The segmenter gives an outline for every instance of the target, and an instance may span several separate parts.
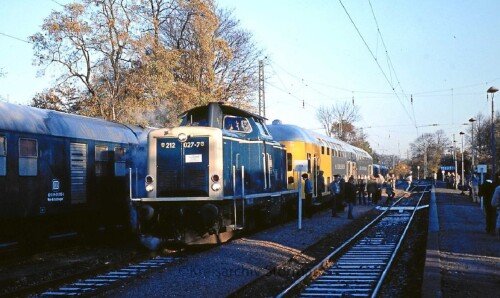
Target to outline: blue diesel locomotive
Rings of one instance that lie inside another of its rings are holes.
[[[0,102],[0,243],[12,243],[42,241],[51,236],[74,232],[86,232],[102,226],[123,225],[128,222],[128,197],[129,168],[139,168],[140,164],[134,164],[131,156],[141,156],[137,150],[143,130],[139,128],[81,116]]]
[[[237,108],[219,103],[211,103],[206,106],[194,108],[183,114],[180,127],[158,129],[150,132],[148,138],[148,170],[142,195],[133,199],[138,221],[137,229],[144,238],[152,236],[165,242],[187,244],[211,244],[224,242],[231,238],[238,230],[245,228],[251,229],[261,223],[269,223],[281,219],[294,210],[296,204],[297,190],[287,190],[286,175],[286,152],[284,146],[273,139],[265,124],[264,118]]]

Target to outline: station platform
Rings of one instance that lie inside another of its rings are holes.
[[[444,183],[438,182],[432,193],[430,205],[428,235],[425,265],[422,288],[422,297],[499,297],[500,293],[500,236],[486,233],[485,228],[485,217],[484,212],[480,205],[472,202],[466,191],[464,196],[460,190],[446,189]]]

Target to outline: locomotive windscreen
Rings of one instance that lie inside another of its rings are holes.
[[[208,137],[192,137],[188,140],[183,142],[176,138],[157,138],[157,195],[165,197],[196,196],[202,197],[209,195],[209,174],[208,170],[209,148],[209,141]]]

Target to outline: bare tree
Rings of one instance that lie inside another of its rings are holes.
[[[434,133],[427,133],[420,136],[412,143],[410,145],[412,156],[412,164],[420,166],[423,170],[425,174],[430,175],[433,171],[436,172],[438,171],[447,148],[450,144],[450,140],[445,136],[445,132],[443,130],[439,130]]]
[[[329,107],[321,106],[318,110],[316,115],[325,130],[325,133],[329,136],[335,136],[342,140],[349,142],[356,140],[356,131],[353,123],[360,119],[359,108],[353,104],[346,102],[341,102]]]
[[[43,32],[31,36],[31,40],[34,44],[35,55],[37,64],[45,68],[54,65],[61,68],[61,74],[56,85],[65,84],[78,85],[81,93],[80,104],[81,108],[80,113],[99,117],[110,120],[118,120],[120,114],[127,110],[127,103],[123,103],[123,82],[127,79],[124,75],[130,67],[130,63],[135,55],[131,45],[130,28],[133,20],[130,11],[130,7],[125,0],[83,0],[71,4],[65,5],[63,11],[59,12],[54,11],[44,22],[42,27]]]
[[[213,0],[78,0],[74,3],[66,5],[62,12],[53,12],[45,21],[41,32],[30,37],[34,44],[36,63],[44,69],[50,66],[59,66],[61,74],[56,83],[55,90],[60,85],[70,86],[79,92],[78,102],[74,103],[81,114],[126,122],[136,122],[158,126],[176,124],[178,114],[191,107],[213,101],[229,101],[241,106],[249,107],[255,99],[258,83],[258,58],[261,53],[251,41],[251,35],[238,27],[238,22],[233,19],[229,11],[217,10]],[[33,103],[41,104],[40,100],[50,98],[41,96]]]

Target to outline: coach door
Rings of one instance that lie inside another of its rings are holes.
[[[87,159],[87,144],[81,143],[70,143],[70,158],[71,180],[71,203],[74,204],[86,203],[87,201]]]

